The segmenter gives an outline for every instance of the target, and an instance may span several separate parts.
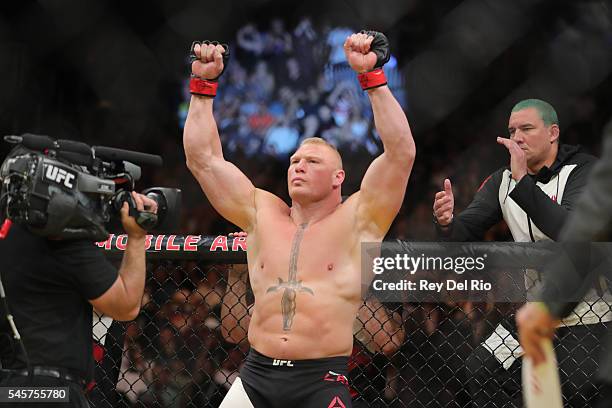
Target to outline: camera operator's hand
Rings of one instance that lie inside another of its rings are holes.
[[[123,227],[129,237],[140,238],[146,236],[146,231],[138,225],[135,219],[129,215],[129,206],[127,202],[124,202],[121,211],[121,219]],[[153,200],[141,194],[135,192],[131,192],[132,197],[138,211],[142,212],[147,211],[145,212],[157,213],[157,203]]]
[[[117,320],[126,321],[135,319],[139,313],[144,292],[146,268],[145,243],[146,231],[138,225],[135,218],[130,215],[130,201],[139,213],[144,212],[157,213],[157,203],[150,198],[132,191],[130,196],[121,198],[128,198],[123,203],[120,211],[123,227],[128,236],[127,244],[123,254],[119,275],[111,287],[98,298],[90,300],[95,309]]]

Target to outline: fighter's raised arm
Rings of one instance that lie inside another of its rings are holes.
[[[183,142],[186,155],[187,166],[198,181],[207,197],[215,209],[225,218],[245,231],[250,231],[253,223],[255,211],[255,187],[247,177],[233,164],[224,159],[219,134],[213,114],[213,99],[216,93],[217,80],[223,72],[229,55],[229,49],[217,43],[202,42],[202,44],[196,43],[192,46],[192,77],[190,83],[191,100],[184,130]]]
[[[375,125],[384,146],[384,152],[372,162],[363,178],[358,198],[357,215],[361,225],[360,229],[376,237],[384,236],[400,209],[405,193],[408,179],[415,159],[416,149],[408,121],[401,107],[388,88],[382,67],[390,58],[388,39],[381,33],[373,31],[363,32],[347,37],[344,46],[345,53],[349,64],[359,75],[359,80],[363,89],[367,90],[373,110]]]

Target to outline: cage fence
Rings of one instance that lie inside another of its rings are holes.
[[[147,278],[140,316],[132,322],[117,322],[105,317],[94,316],[94,332],[95,381],[89,385],[89,399],[93,407],[218,407],[238,374],[249,349],[247,333],[253,299],[248,280],[245,237],[160,235],[147,237]],[[365,296],[354,323],[354,346],[349,361],[349,386],[355,407],[422,407],[521,406],[521,350],[517,340],[514,313],[521,304],[517,302],[468,301],[422,302],[382,302],[374,296]],[[612,316],[609,300],[602,298],[576,310],[573,320],[584,324],[559,328],[555,342],[565,400],[575,406],[588,406],[598,395],[595,377],[601,338]],[[126,242],[125,236],[112,235],[108,241],[99,244],[111,258],[119,261]]]

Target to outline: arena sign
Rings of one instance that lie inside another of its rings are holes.
[[[203,260],[213,261],[217,263],[246,263],[246,237],[230,237],[223,235],[214,236],[192,235],[146,235],[145,248],[148,257],[154,258],[171,256],[176,259],[190,259],[197,258]],[[109,238],[105,241],[96,244],[107,251],[110,257],[119,257],[126,248],[128,238],[126,234],[110,234]]]

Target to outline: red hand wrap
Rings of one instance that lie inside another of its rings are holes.
[[[12,223],[13,222],[9,219],[5,219],[5,220],[0,229],[0,239],[5,239],[8,234],[10,229],[11,229]]]
[[[217,92],[218,82],[214,81],[211,81],[192,76],[189,83],[189,89],[191,94],[201,95],[202,96],[215,97]]]
[[[384,72],[382,68],[378,68],[371,71],[363,73],[358,75],[358,79],[360,83],[363,90],[366,90],[382,86],[387,84],[387,81]]]

